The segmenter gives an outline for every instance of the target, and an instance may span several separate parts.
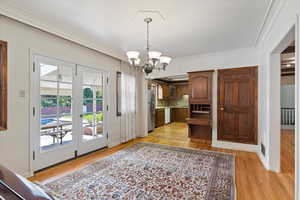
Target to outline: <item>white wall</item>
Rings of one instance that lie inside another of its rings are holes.
[[[166,71],[161,71],[153,73],[152,77],[154,78],[183,74],[187,72],[212,69],[229,68],[239,67],[246,66],[256,66],[259,62],[258,55],[255,48],[247,48],[245,49],[238,49],[230,51],[212,53],[208,54],[197,55],[177,58],[173,59],[171,63],[167,68]]]
[[[0,15],[0,40],[8,41],[8,130],[0,133],[0,163],[21,174],[26,175],[30,175],[29,160],[31,154],[30,150],[29,131],[29,118],[30,88],[30,56],[29,52],[32,50],[41,54],[66,61],[70,61],[74,63],[103,69],[108,71],[110,75],[109,84],[109,98],[110,102],[109,117],[109,146],[117,145],[120,141],[120,134],[121,128],[119,119],[116,115],[116,108],[115,104],[116,98],[116,71],[120,69],[120,61],[114,58],[84,47],[66,40],[39,30],[10,19]],[[18,94],[24,89],[26,97],[22,97]]]

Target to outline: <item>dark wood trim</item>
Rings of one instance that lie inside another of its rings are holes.
[[[281,72],[295,72],[295,68],[294,67],[292,68],[283,68],[282,67]]]
[[[282,54],[295,53],[295,46],[288,46],[282,53]]]
[[[188,80],[176,81],[169,81],[161,79],[157,78],[159,79],[155,79],[152,81],[166,84],[187,84],[188,82]]]
[[[227,72],[238,71],[246,68],[247,69],[254,68],[258,68],[258,66],[244,66],[246,67],[242,67],[230,68],[219,69],[216,71],[220,72],[224,72],[229,71]]]
[[[295,76],[295,73],[282,73],[281,76]]]
[[[0,131],[2,130],[6,130],[7,128],[7,76],[8,78],[7,69],[7,42],[3,41],[0,41]]]

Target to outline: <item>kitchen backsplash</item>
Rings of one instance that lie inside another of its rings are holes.
[[[182,107],[188,107],[188,95],[183,95],[181,99],[177,99],[163,100],[157,100],[157,107],[171,107],[175,106]]]

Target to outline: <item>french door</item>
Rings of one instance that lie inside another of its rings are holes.
[[[102,71],[42,56],[34,55],[34,66],[31,77],[31,103],[32,107],[31,130],[31,139],[33,146],[33,170],[35,171],[95,150],[107,146],[106,115],[106,83],[107,73]]]
[[[79,139],[77,151],[79,156],[81,155],[107,145],[107,132],[106,127],[107,123],[107,115],[106,113],[108,104],[106,104],[107,100],[106,98],[107,88],[106,86],[107,82],[107,74],[105,72],[82,66],[77,66],[78,80],[79,85],[78,88],[78,102],[79,104],[75,107],[79,108],[78,113],[80,118],[78,130]]]

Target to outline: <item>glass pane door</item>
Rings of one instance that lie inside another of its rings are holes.
[[[73,69],[69,67],[61,66],[55,66],[47,64],[41,63],[40,66],[40,146],[41,150],[50,150],[59,146],[65,145],[71,143],[73,138],[72,133],[72,91]]]
[[[83,132],[82,137],[83,141],[87,141],[95,139],[103,136],[103,119],[104,115],[103,110],[103,75],[100,73],[85,72],[83,74],[83,84],[82,88],[83,92],[83,109],[82,124]]]
[[[36,68],[31,75],[31,86],[32,90],[31,97],[31,103],[33,110],[33,114],[31,118],[31,128],[33,144],[33,153],[34,157],[33,166],[33,170],[39,170],[74,157],[76,155],[81,155],[107,146],[106,113],[107,102],[105,98],[106,90],[106,82],[107,74],[103,71],[77,65],[46,57],[36,55],[34,58]]]
[[[80,135],[79,141],[78,152],[78,156],[107,146],[107,136],[106,123],[107,101],[106,97],[107,85],[107,72],[103,71],[92,68],[81,66],[77,66],[78,71],[78,75],[81,79],[79,88],[81,88],[80,97],[80,105],[79,103],[80,111],[80,133],[77,135]]]
[[[74,90],[74,85],[79,82],[76,78],[75,72],[76,70],[76,65],[71,63],[65,62],[52,58],[35,55],[34,58],[35,68],[31,75],[31,104],[33,107],[33,114],[31,118],[31,128],[33,144],[33,170],[38,170],[55,164],[74,157],[77,146],[77,136],[75,134],[76,130],[74,120],[79,120],[79,117],[76,118],[76,113],[73,105],[75,105]]]

